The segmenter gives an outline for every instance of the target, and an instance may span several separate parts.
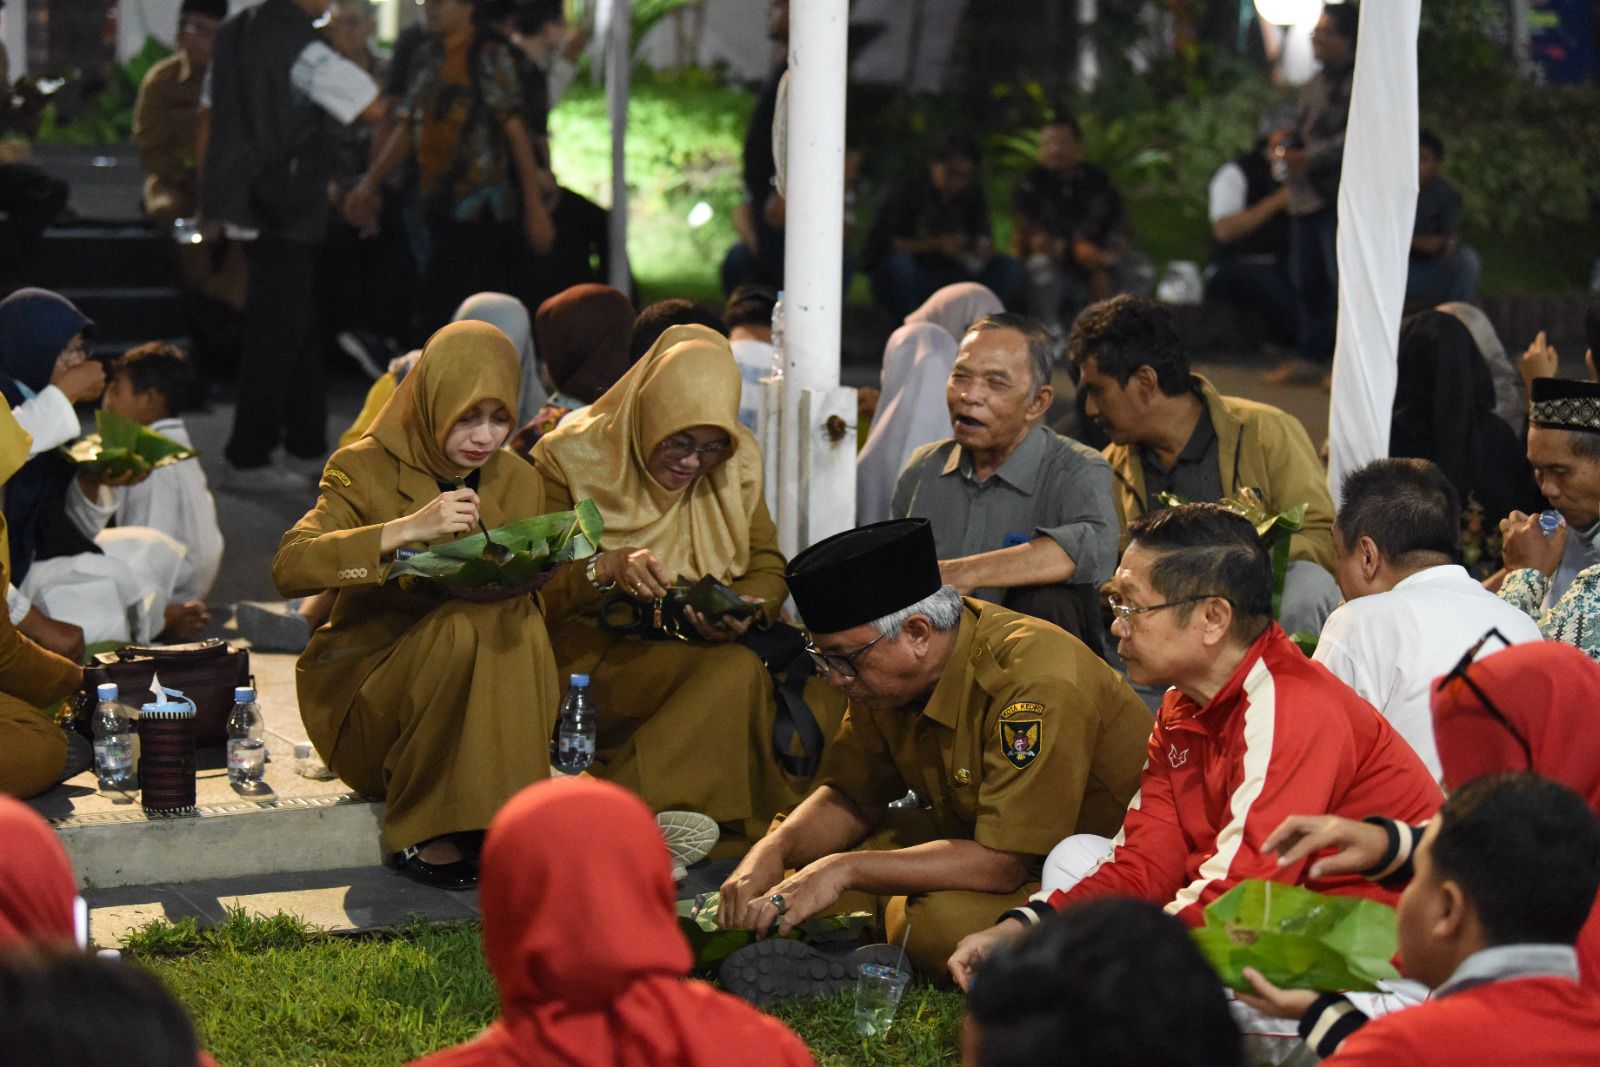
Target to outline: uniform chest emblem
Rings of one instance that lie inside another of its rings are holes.
[[[1170,746],[1168,754],[1169,764],[1171,768],[1176,769],[1183,766],[1187,763],[1189,756],[1189,750],[1186,748],[1180,751],[1175,743]]]
[[[1038,717],[1045,710],[1041,704],[1021,702],[1007,707],[1001,714],[999,739],[1005,756],[1012,765],[1020,769],[1026,768],[1038,757],[1042,746],[1042,718]]]

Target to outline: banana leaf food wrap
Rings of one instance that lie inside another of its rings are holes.
[[[1190,932],[1225,984],[1236,991],[1255,992],[1241,972],[1251,966],[1279,987],[1329,992],[1373,990],[1379,981],[1399,977],[1391,962],[1398,948],[1395,910],[1366,898],[1320,894],[1298,886],[1253,879],[1242,882],[1205,908],[1205,926]]]
[[[677,902],[678,926],[693,950],[696,968],[713,967],[734,951],[754,941],[754,932],[747,929],[725,929],[716,925],[716,917],[720,901],[720,892],[713,891]],[[816,916],[801,923],[785,937],[811,944],[859,940],[872,915],[868,911]]]
[[[131,419],[101,409],[96,412],[96,432],[63,446],[63,450],[76,465],[96,472],[104,477],[144,477],[156,469],[198,456],[194,450]]]
[[[402,589],[451,598],[486,601],[511,598],[536,591],[550,578],[556,566],[595,554],[603,529],[603,521],[593,501],[583,500],[571,511],[547,514],[508,524],[489,531],[493,541],[511,552],[510,557],[498,563],[484,557],[486,538],[482,531],[394,561],[385,577],[386,582],[397,582]]]
[[[725,615],[740,619],[754,616],[762,610],[762,604],[746,602],[729,586],[708,575],[692,582],[687,578],[680,575],[671,590],[673,597],[685,606],[692,608],[703,617],[715,621]]]

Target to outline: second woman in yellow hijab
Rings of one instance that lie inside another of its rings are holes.
[[[605,549],[589,564],[571,564],[546,587],[554,649],[562,672],[588,673],[599,714],[599,753],[590,772],[632,788],[657,810],[691,808],[756,837],[774,814],[801,799],[811,783],[784,773],[773,753],[772,730],[776,710],[771,676],[756,654],[737,643],[751,623],[691,617],[698,641],[653,641],[609,632],[596,619],[601,604],[620,594],[647,606],[680,577],[693,581],[708,574],[761,604],[765,619],[775,619],[788,593],[774,525],[762,496],[762,460],[755,438],[737,422],[740,376],[726,338],[702,326],[670,327],[647,354],[589,408],[540,439],[530,457],[544,479],[548,507],[559,511],[575,500],[594,499],[605,522]],[[806,690],[825,737],[831,737],[843,712],[843,700],[819,682]]]

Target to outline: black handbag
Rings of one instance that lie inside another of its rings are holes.
[[[84,672],[84,687],[75,705],[74,726],[80,734],[91,739],[97,685],[110,682],[118,687],[120,703],[136,707],[156,700],[151,679],[158,674],[163,687],[181,691],[196,704],[195,743],[202,746],[220,744],[226,740],[226,723],[234,703],[234,688],[252,684],[248,650],[234,648],[222,639],[214,638],[205,641],[158,647],[131,646],[98,654]]]
[[[813,712],[805,702],[805,682],[815,674],[815,666],[805,651],[806,640],[802,630],[781,621],[766,623],[758,622],[737,641],[759,658],[772,676],[776,710],[771,741],[776,759],[787,773],[803,778],[812,776],[820,762],[825,739]],[[604,600],[598,611],[598,623],[608,632],[651,640],[693,641],[699,636],[684,614],[685,601],[682,591],[675,586],[666,597],[644,602],[621,593]],[[799,754],[793,752],[798,739]],[[722,587],[730,596],[733,590]]]

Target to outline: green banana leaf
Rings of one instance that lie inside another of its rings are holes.
[[[696,967],[707,967],[721,962],[725,957],[755,940],[753,931],[743,929],[724,929],[717,926],[715,920],[720,901],[720,893],[714,891],[677,902],[678,925],[694,952]],[[840,914],[816,916],[801,923],[786,937],[808,943],[856,940],[872,917],[867,911]]]
[[[709,619],[719,619],[725,615],[738,619],[752,616],[760,612],[762,604],[745,602],[734,590],[710,576],[705,576],[693,582],[680,574],[674,587],[674,594],[683,603]]]
[[[1390,961],[1398,949],[1395,910],[1366,898],[1324,895],[1298,886],[1247,879],[1205,908],[1205,926],[1190,932],[1226,986],[1245,993],[1255,991],[1241,973],[1245,967],[1255,968],[1274,984],[1284,988],[1324,991],[1373,990],[1379,980],[1399,977]]]
[[[535,581],[542,573],[553,566],[594,555],[603,531],[603,522],[597,507],[591,500],[580,501],[572,511],[547,514],[515,522],[490,531],[494,541],[512,553],[503,563],[483,557],[486,540],[482,531],[392,563],[385,581],[398,581],[407,589],[420,583],[434,585],[448,591],[477,590],[496,587],[517,588]]]
[[[154,470],[199,455],[194,450],[150,429],[134,420],[101,409],[96,412],[97,432],[63,446],[63,450],[76,464],[109,476],[131,474],[144,476]]]

